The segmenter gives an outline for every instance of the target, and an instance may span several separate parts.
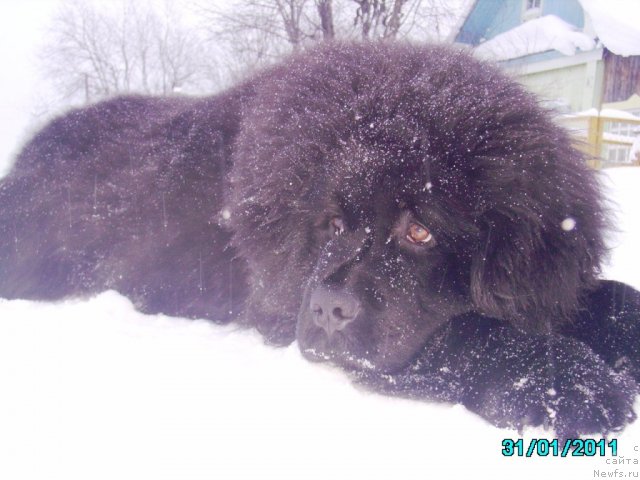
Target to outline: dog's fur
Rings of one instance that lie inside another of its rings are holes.
[[[0,184],[0,296],[47,299],[90,294],[110,288],[129,296],[142,311],[226,321],[235,320],[257,328],[270,343],[286,345],[296,339],[307,358],[336,362],[365,383],[390,393],[460,402],[499,425],[514,426],[548,424],[564,435],[612,431],[631,421],[640,368],[639,295],[627,286],[598,280],[606,221],[597,180],[564,131],[555,126],[533,97],[493,67],[446,48],[387,44],[333,44],[292,57],[218,96],[203,99],[122,97],[72,112],[52,122],[26,146],[9,176]],[[416,225],[431,234],[427,242],[416,242],[409,234]]]

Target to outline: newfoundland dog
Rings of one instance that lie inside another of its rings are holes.
[[[607,221],[595,173],[586,167],[585,158],[530,94],[494,67],[447,48],[380,43],[348,44],[335,43],[293,56],[219,95],[201,98],[120,97],[68,113],[47,125],[23,150],[10,174],[0,183],[0,296],[50,300],[114,289],[130,298],[141,311],[245,324],[259,330],[270,344],[286,345],[296,340],[305,358],[340,365],[359,382],[389,394],[461,403],[498,426],[543,425],[562,436],[617,431],[634,419],[633,405],[640,378],[640,294],[628,286],[598,279]]]

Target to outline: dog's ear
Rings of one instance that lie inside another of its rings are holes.
[[[472,258],[470,284],[472,301],[479,312],[509,321],[516,326],[528,331],[548,331],[575,314],[581,298],[595,283],[605,250],[603,238],[604,219],[598,187],[592,172],[588,172],[582,177],[573,172],[561,192],[556,183],[562,180],[542,176],[538,184],[515,190],[505,203],[493,205],[477,219],[481,234]]]

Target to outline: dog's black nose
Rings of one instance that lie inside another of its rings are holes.
[[[323,287],[318,287],[311,295],[309,305],[313,322],[324,330],[330,336],[337,331],[343,330],[346,326],[354,320],[360,309],[360,304],[356,298],[347,292],[330,290]]]

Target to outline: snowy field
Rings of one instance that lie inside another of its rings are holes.
[[[385,397],[355,388],[338,369],[303,361],[295,345],[284,350],[264,346],[258,334],[203,322],[136,313],[128,300],[111,291],[94,298],[55,304],[0,300],[0,480],[151,480],[320,479],[324,480],[480,478],[517,480],[617,478],[640,476],[640,435],[640,420],[617,436],[620,456],[632,463],[612,464],[610,458],[506,458],[501,455],[501,439],[523,437],[517,432],[497,429],[459,406],[433,404]],[[0,17],[0,65],[4,66],[0,95],[0,175],[7,170],[8,158],[38,116],[33,106],[35,92],[42,92],[35,66],[36,49],[56,0],[24,0],[4,3]],[[640,168],[607,170],[603,179],[617,215],[618,232],[611,234],[612,257],[604,275],[640,287]],[[525,444],[533,437],[549,438],[549,434],[538,430],[524,431]],[[628,12],[635,0],[617,1],[617,10]],[[596,0],[582,0],[583,7],[596,8]]]
[[[604,458],[502,458],[501,439],[521,437],[518,432],[496,429],[460,406],[432,404],[384,397],[354,387],[339,370],[303,361],[295,345],[283,350],[265,346],[257,334],[199,321],[143,315],[135,311],[126,299],[111,291],[90,299],[55,304],[0,300],[0,479],[36,479],[376,479],[487,478],[499,479],[594,478],[594,471],[639,472],[640,466],[607,464]],[[619,232],[610,238],[614,253],[605,275],[640,287],[637,249],[640,244],[640,168],[607,170],[604,179],[618,215]],[[640,459],[640,421],[618,435],[620,456]],[[524,432],[525,439],[549,435],[535,430]]]

